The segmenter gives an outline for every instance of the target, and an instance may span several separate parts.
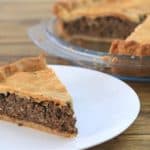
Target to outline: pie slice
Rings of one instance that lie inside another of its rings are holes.
[[[58,34],[67,39],[71,38],[76,39],[84,39],[88,41],[109,42],[110,42],[114,39],[124,39],[133,31],[136,26],[142,22],[147,14],[150,13],[150,1],[148,0],[141,0],[143,1],[137,0],[68,0],[70,1],[64,0],[60,0],[54,4],[53,11],[57,19],[56,23],[57,25],[56,29]]]
[[[6,65],[0,67],[0,119],[12,122],[33,128],[52,133],[68,137],[72,137],[77,134],[77,130],[75,126],[76,119],[75,119],[73,110],[71,97],[67,91],[65,87],[58,78],[55,73],[51,68],[47,68],[46,62],[44,56],[38,56],[40,57],[25,58],[11,64]]]
[[[115,40],[112,44],[111,48],[110,49],[110,53],[113,54],[122,55],[139,56],[150,56],[150,16],[148,16],[144,22],[136,28],[134,32],[129,35],[126,40]]]

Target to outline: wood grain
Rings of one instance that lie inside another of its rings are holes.
[[[35,46],[27,36],[27,29],[34,24],[38,23],[42,20],[49,19],[51,16],[50,10],[52,4],[54,0],[0,0],[0,11],[1,9],[0,18],[0,64],[7,63],[26,56],[30,56],[37,55],[43,51],[39,48]],[[141,110],[140,114],[138,118],[135,122],[126,132],[110,141],[90,149],[93,150],[150,150],[150,83],[140,83],[128,82],[129,85],[137,92],[139,97],[141,101]],[[71,62],[61,59],[49,56],[47,57],[48,63],[59,64],[72,64]]]

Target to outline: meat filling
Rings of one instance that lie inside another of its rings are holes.
[[[67,105],[62,106],[59,104],[55,103],[51,101],[43,101],[39,103],[35,102],[32,98],[28,99],[26,98],[22,98],[14,94],[12,94],[8,93],[7,95],[1,94],[0,95],[0,114],[3,115],[7,115],[7,116],[21,120],[28,121],[43,125],[52,129],[55,129],[61,132],[77,133],[77,129],[75,127],[75,123],[76,121],[74,117],[73,116],[74,114],[71,108],[71,104],[69,103],[65,104]]]
[[[84,17],[78,19],[71,22],[65,22],[64,24],[64,28],[67,33],[73,35],[79,35],[77,34],[91,36],[95,37],[108,38],[114,38],[125,39],[134,29],[138,24],[130,21],[128,20],[118,18],[118,17],[109,16],[105,17],[107,16],[103,17],[98,17],[94,19],[92,19]]]

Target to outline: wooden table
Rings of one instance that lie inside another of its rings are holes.
[[[0,0],[0,11],[1,9],[0,16],[0,60],[1,64],[17,59],[24,56],[30,56],[37,55],[43,51],[36,47],[27,36],[27,28],[35,24],[40,22],[42,20],[50,18],[51,13],[50,12],[50,7],[52,3],[52,0]],[[127,82],[138,94],[141,100],[142,105],[140,114],[138,118],[135,122],[126,132],[110,141],[92,148],[92,150],[150,150],[150,83],[135,83]],[[60,59],[48,56],[48,62],[51,63],[67,64],[70,62]]]

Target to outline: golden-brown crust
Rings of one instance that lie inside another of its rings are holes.
[[[117,0],[73,0],[68,0],[70,1],[64,0],[60,0],[54,4],[53,11],[56,16],[60,19],[64,21],[67,21],[74,20],[83,16],[89,17],[90,18],[94,18],[100,16],[112,16],[112,15],[123,19],[127,19],[132,21],[134,22],[138,22],[140,21],[140,17],[149,13],[150,13],[150,10],[148,9],[150,5],[150,2],[147,0],[142,1],[136,0],[121,0],[123,1]]]
[[[114,40],[112,43],[111,47],[110,48],[110,52],[109,52],[110,54],[121,55],[137,56],[150,56],[150,44],[142,44],[135,41],[131,41],[119,40]]]
[[[47,133],[53,133],[53,134],[65,137],[70,137],[71,138],[76,136],[76,133],[71,133],[73,134],[65,132],[60,132],[56,130],[48,128],[49,127],[42,126],[42,125],[27,121],[21,120],[16,119],[12,118],[9,117],[4,115],[0,115],[0,119],[5,121],[9,121],[10,122],[20,124],[24,126],[39,130],[39,131],[43,131]]]
[[[10,64],[0,67],[0,73],[1,77],[0,86],[0,92],[3,93],[7,93],[7,92],[11,93],[15,93],[19,96],[28,98],[32,97],[37,102],[46,101],[52,101],[60,103],[61,105],[65,105],[67,102],[71,103],[71,97],[67,91],[66,87],[64,86],[58,78],[55,73],[51,68],[47,68],[45,58],[42,56],[38,56],[40,57],[26,58],[22,59],[14,63]]]
[[[150,27],[150,15],[148,15],[144,21],[139,25],[135,28],[135,30],[127,37],[126,41],[131,41],[133,40],[137,42],[142,44],[146,44],[150,43],[150,29],[149,31]]]
[[[53,6],[53,10],[54,14],[59,15],[59,14],[61,11],[61,9],[65,9],[69,11],[70,9],[70,11],[74,9],[83,5],[84,3],[84,6],[94,1],[92,0],[57,0]]]
[[[37,57],[24,58],[20,60],[10,64],[5,65],[0,67],[0,81],[7,79],[7,77],[8,77],[18,72],[31,72],[40,70],[45,69],[47,68],[45,59],[44,55],[39,55],[41,56]]]

